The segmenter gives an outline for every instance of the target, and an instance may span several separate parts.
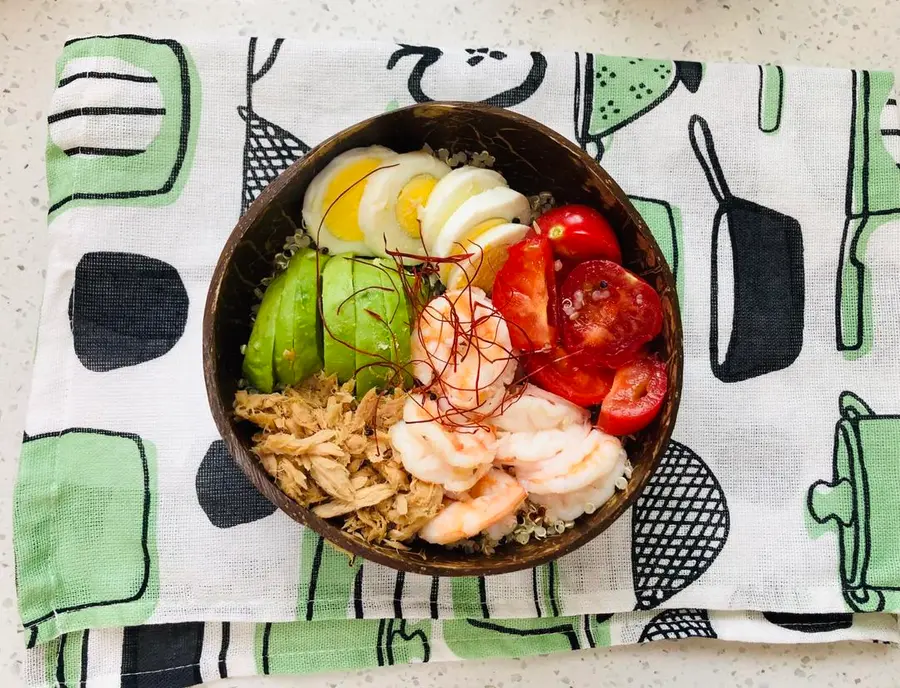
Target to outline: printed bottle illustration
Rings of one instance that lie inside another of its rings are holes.
[[[261,674],[297,674],[318,671],[350,670],[369,667],[430,661],[432,622],[428,620],[378,619],[348,621],[344,620],[303,621],[257,625],[255,644],[257,672]]]
[[[386,70],[394,70],[402,62],[412,64],[407,82],[408,92],[415,102],[422,103],[437,100],[475,100],[491,106],[509,108],[520,104],[532,96],[544,82],[548,64],[544,55],[538,52],[512,56],[502,51],[485,48],[470,48],[463,50],[447,51],[434,47],[399,44],[399,49],[392,54],[386,66]],[[447,72],[441,78],[432,73],[440,73],[440,69],[429,71],[437,62],[446,63]],[[458,84],[450,84],[450,77],[454,74],[465,74],[465,79]],[[413,64],[408,58],[418,58]]]
[[[157,604],[159,583],[156,544],[156,471],[154,446],[133,434],[78,428],[24,438],[22,447],[14,510],[14,539],[20,614],[31,644],[48,640],[65,630],[109,625],[112,618],[119,625],[135,625],[147,621]],[[48,492],[48,476],[55,476],[55,490]]]
[[[195,488],[199,505],[214,526],[224,529],[255,521],[273,514],[277,508],[260,493],[234,461],[223,440],[215,440],[210,444],[198,469],[195,480]]]
[[[797,220],[780,212],[732,195],[716,152],[708,123],[696,114],[690,119],[689,130],[691,145],[719,205],[712,226],[710,330],[710,362],[713,374],[724,382],[738,382],[786,368],[798,358],[803,343],[805,282],[802,232]],[[725,354],[720,353],[720,307],[726,312],[731,311],[731,329]],[[729,274],[732,282],[733,303],[720,303],[720,292]],[[719,260],[720,242],[726,232],[732,255]]]
[[[249,41],[246,80],[246,105],[238,107],[238,114],[245,123],[245,137],[241,213],[245,213],[249,206],[262,192],[267,185],[292,164],[308,152],[311,148],[295,135],[260,115],[255,108],[253,97],[254,86],[269,72],[276,61],[284,40],[280,39],[275,40],[268,51],[260,50],[260,40],[254,37]]]
[[[667,262],[676,281],[676,288],[679,298],[683,300],[684,290],[684,261],[682,219],[680,210],[666,201],[636,196],[628,196],[630,200],[649,227]]]
[[[785,74],[782,67],[775,65],[759,65],[758,118],[758,127],[760,131],[769,134],[777,133],[782,121],[785,84]]]
[[[840,418],[835,427],[832,477],[816,481],[809,489],[807,495],[807,509],[816,523],[837,531],[840,560],[840,583],[847,606],[854,612],[897,611],[900,607],[900,553],[894,527],[900,508],[900,498],[897,487],[900,482],[900,461],[896,450],[900,445],[900,415],[877,415],[862,399],[846,390],[839,397]]]
[[[697,454],[679,442],[671,441],[658,468],[637,500],[632,515],[632,575],[638,610],[647,610],[658,606],[697,580],[710,566],[725,546],[730,528],[730,516],[724,492],[714,474]]]
[[[846,219],[841,241],[836,290],[836,324],[837,346],[847,359],[855,359],[870,353],[876,325],[872,322],[871,281],[867,273],[866,258],[867,244],[873,232],[886,224],[900,221],[900,132],[900,120],[897,116],[896,99],[889,105],[894,76],[889,72],[853,71],[852,76],[852,104],[849,137],[849,158],[846,200]]]
[[[120,36],[80,38],[67,42],[57,68],[57,86],[48,116],[49,134],[46,156],[51,216],[64,208],[88,204],[161,205],[173,202],[179,195],[190,172],[196,142],[200,105],[200,84],[194,64],[183,45],[173,40],[124,35]]]
[[[75,354],[84,367],[95,372],[105,372],[150,361],[166,354],[182,337],[188,316],[189,300],[185,286],[177,270],[168,263],[142,254],[100,251],[83,254],[76,267],[74,283],[69,297],[68,312]]]
[[[691,93],[696,93],[702,81],[703,67],[698,63],[608,56],[588,53],[575,53],[575,83],[574,116],[575,140],[598,161],[603,157],[605,146],[603,139],[639,118],[660,104],[673,93],[680,83]]]
[[[200,666],[204,638],[205,624],[197,622],[126,627],[123,632],[121,678],[121,688],[187,688],[203,682]]]

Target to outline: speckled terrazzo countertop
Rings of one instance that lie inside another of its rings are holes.
[[[4,211],[0,217],[0,396],[0,686],[18,687],[23,640],[17,627],[11,535],[11,495],[22,428],[46,257],[46,195],[42,154],[53,63],[64,40],[69,36],[124,31],[182,35],[200,30],[223,35],[283,35],[304,38],[387,39],[436,43],[594,50],[600,52],[708,60],[757,61],[900,69],[900,15],[895,0],[533,0],[455,3],[451,0],[393,0],[374,4],[364,0],[305,1],[288,3],[191,0],[105,3],[98,0],[0,0],[0,206]],[[404,667],[325,676],[221,681],[220,686],[493,686],[537,685],[604,686],[895,686],[900,684],[900,650],[873,644],[785,646],[749,645],[692,641],[621,647],[522,660],[503,660]]]

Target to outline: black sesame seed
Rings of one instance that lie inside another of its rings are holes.
[[[604,280],[601,280],[599,284],[600,288],[602,289],[606,289],[608,286],[608,282]]]
[[[322,247],[321,246],[320,251],[323,255],[328,255],[329,253],[329,249],[326,247]]]

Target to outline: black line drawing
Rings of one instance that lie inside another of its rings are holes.
[[[430,614],[430,619],[439,619],[439,606],[438,602],[439,598],[440,580],[436,575],[432,577],[429,600]]]
[[[843,391],[839,398],[840,419],[836,422],[832,466],[833,475],[830,480],[819,480],[812,484],[807,493],[807,510],[816,523],[823,525],[834,523],[838,536],[841,590],[850,609],[856,612],[877,612],[896,609],[900,599],[900,584],[895,575],[900,559],[900,550],[893,530],[886,527],[900,510],[900,500],[897,493],[897,448],[900,444],[900,415],[877,415],[861,398],[849,391]]]
[[[31,628],[34,640],[37,636],[37,625],[50,618],[66,613],[94,607],[100,607],[133,602],[143,597],[148,589],[151,573],[151,556],[148,543],[151,502],[150,473],[147,454],[142,437],[135,434],[88,428],[75,427],[64,430],[23,437],[23,455],[25,454],[24,445],[50,438],[57,439],[70,434],[89,434],[126,439],[135,443],[141,465],[143,481],[143,502],[141,512],[140,539],[139,544],[143,565],[139,584],[134,593],[121,598],[88,602],[56,608],[41,616],[30,620],[23,620],[22,627]]]
[[[395,584],[393,597],[394,603],[394,618],[399,619],[403,619],[402,605],[403,591],[405,579],[405,573],[402,571],[397,571],[395,579]]]
[[[835,292],[836,347],[850,360],[865,356],[871,350],[874,333],[872,309],[871,281],[867,276],[866,255],[868,242],[873,232],[883,225],[900,219],[900,143],[893,149],[895,139],[890,128],[884,136],[882,121],[898,121],[896,101],[889,96],[894,81],[891,74],[852,71],[850,132],[845,210],[846,217],[841,242]]]
[[[189,622],[128,627],[124,629],[121,672],[121,688],[187,688],[203,681],[200,669],[200,663],[204,634],[204,624],[200,622]]]
[[[730,527],[730,517],[726,498],[717,479],[700,457],[686,446],[673,440],[669,445],[658,468],[635,504],[632,516],[632,573],[638,611],[656,607],[693,583],[709,568],[726,544]]]
[[[312,149],[298,137],[285,129],[259,115],[255,109],[253,98],[254,85],[267,74],[276,60],[285,39],[276,39],[270,51],[260,68],[255,70],[256,52],[259,40],[255,37],[250,39],[248,51],[246,93],[246,105],[237,107],[239,116],[245,123],[245,137],[241,213],[245,213],[249,206],[262,192],[268,184],[297,160]]]
[[[139,83],[158,83],[157,78],[151,75],[139,75],[123,73],[91,71],[84,71],[69,76],[62,79],[58,82],[57,87],[61,88],[75,81],[82,79],[117,80]]]
[[[763,612],[764,618],[771,623],[786,629],[806,633],[820,633],[836,631],[850,628],[853,624],[853,615],[848,613],[802,614],[774,612]]]
[[[690,121],[689,130],[691,145],[719,205],[713,223],[712,238],[710,327],[710,364],[714,375],[724,382],[738,382],[786,368],[798,358],[803,343],[805,282],[802,233],[799,223],[793,218],[767,207],[733,196],[725,179],[707,122],[695,114]],[[719,357],[719,237],[724,221],[726,225],[732,254],[734,297],[731,331],[725,357]]]
[[[642,632],[638,642],[641,643],[659,640],[676,640],[690,638],[709,638],[714,639],[718,637],[710,622],[707,610],[698,609],[670,609],[662,612],[651,619]]]
[[[354,579],[353,594],[353,598],[354,614],[355,618],[360,619],[364,618],[363,591],[363,574],[364,568],[363,566],[359,566]]]
[[[667,261],[676,280],[676,291],[681,299],[684,294],[684,268],[682,219],[680,210],[664,200],[629,195],[629,199],[633,204],[647,224]]]
[[[444,56],[444,52],[436,47],[399,44],[400,48],[390,56],[386,69],[393,70],[403,58],[415,56],[419,58],[411,69],[407,83],[408,92],[417,103],[423,103],[435,100],[447,100],[447,97],[432,97],[424,92],[422,82],[427,70]],[[539,52],[530,52],[532,64],[527,74],[520,83],[480,101],[485,104],[497,107],[509,108],[520,104],[533,95],[543,83],[548,65],[545,56]],[[465,52],[472,56],[465,62],[471,67],[477,66],[487,58],[496,61],[501,61],[507,58],[507,54],[501,51],[485,48],[469,49]]]
[[[224,529],[258,520],[274,513],[277,508],[258,491],[235,463],[223,440],[216,440],[210,444],[198,469],[195,480],[195,490],[200,507],[214,526]]]
[[[614,615],[610,614],[596,614],[592,615],[583,615],[583,628],[586,639],[590,648],[595,648],[597,645],[593,630],[590,626],[594,625],[599,626],[610,619]]]
[[[60,637],[58,646],[55,676],[57,684],[54,688],[85,688],[87,679],[89,629],[83,631],[66,633]],[[75,667],[66,664],[66,649],[69,642],[79,642],[78,663]],[[68,674],[74,670],[74,675]]]
[[[702,83],[703,67],[700,63],[681,61],[676,62],[635,58],[624,58],[575,52],[574,130],[576,142],[598,161],[602,158],[605,149],[603,138],[628,125],[656,107],[672,94],[680,83],[690,93],[696,93]]]
[[[503,634],[523,637],[532,636],[542,636],[560,634],[564,636],[570,645],[570,649],[575,650],[581,649],[574,626],[570,623],[561,623],[556,625],[544,627],[537,627],[537,622],[532,619],[526,619],[508,620],[507,624],[471,619],[466,619],[466,623],[475,628],[492,631]],[[512,621],[529,623],[532,628],[516,628],[510,625]]]
[[[132,115],[166,115],[166,108],[140,107],[104,106],[97,106],[95,107],[85,107],[57,112],[48,116],[47,120],[48,124],[52,124],[56,122],[81,116]]]
[[[68,304],[68,314],[75,353],[84,367],[94,372],[105,372],[150,361],[168,353],[182,337],[188,315],[189,300],[185,286],[177,270],[166,262],[142,254],[114,252],[90,252],[83,255],[76,266],[74,282]]]
[[[376,645],[377,661],[379,666],[396,664],[395,652],[399,649],[398,642],[420,642],[421,661],[427,663],[430,659],[431,649],[428,634],[424,629],[420,628],[411,631],[407,630],[407,620],[401,619],[380,619]],[[417,622],[410,622],[411,625]],[[404,647],[405,652],[409,651]]]
[[[765,133],[772,133],[777,132],[781,125],[782,120],[785,86],[785,75],[782,67],[775,65],[759,65],[758,116],[758,128]]]
[[[218,659],[218,669],[220,678],[228,678],[227,663],[227,659],[230,642],[230,634],[231,626],[230,622],[222,622],[221,627],[221,644]]]
[[[182,45],[174,40],[152,38],[131,34],[110,36],[92,36],[74,39],[65,43],[66,48],[84,41],[101,41],[111,45],[120,44],[114,53],[137,60],[136,66],[147,67],[148,72],[162,69],[162,73],[139,80],[149,83],[159,83],[160,87],[177,92],[180,96],[177,102],[177,112],[169,113],[179,120],[167,138],[169,150],[158,154],[172,157],[165,159],[158,157],[147,161],[146,174],[124,176],[115,174],[95,175],[112,185],[101,191],[76,191],[57,199],[52,199],[48,212],[52,214],[74,200],[124,200],[157,196],[162,199],[174,189],[181,176],[187,173],[188,162],[195,139],[194,130],[198,117],[195,106],[196,96],[192,82],[196,75]],[[79,73],[61,81],[60,87],[82,78],[123,78],[125,75],[99,76],[88,72],[86,77]],[[49,167],[58,166],[54,173],[59,176],[73,176],[72,172],[59,167],[62,163],[49,159]],[[150,46],[168,49],[167,60],[150,51]],[[146,183],[139,188],[127,188],[137,178]],[[59,113],[52,113],[48,118],[48,123],[54,122]],[[73,116],[90,113],[76,111]],[[157,173],[160,169],[165,173],[161,178]],[[147,113],[122,113],[127,114],[151,114]],[[128,81],[139,81],[128,77]]]

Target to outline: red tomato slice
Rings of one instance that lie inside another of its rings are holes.
[[[535,353],[524,357],[523,364],[530,381],[543,389],[558,395],[578,405],[586,407],[601,403],[607,395],[611,387],[615,373],[613,370],[582,364],[580,355],[567,353],[562,347],[558,346],[549,351]]]
[[[554,261],[549,241],[544,235],[532,235],[509,247],[507,261],[496,275],[491,296],[494,305],[507,321],[512,345],[523,352],[539,351],[555,345],[558,339],[556,312],[557,305]]]
[[[641,346],[658,335],[662,328],[662,308],[659,296],[649,284],[621,266],[610,261],[597,260],[580,263],[569,273],[560,290],[563,345],[570,351],[583,350],[593,363],[604,367],[617,368],[635,359]]]
[[[639,359],[616,371],[611,390],[603,401],[597,425],[600,430],[613,435],[631,435],[645,428],[659,413],[667,391],[667,375],[665,365],[656,359]]]
[[[536,222],[542,233],[547,235],[550,240],[554,254],[559,257],[582,260],[593,259],[605,259],[618,263],[622,262],[621,250],[616,235],[606,218],[596,210],[584,205],[568,205],[552,209],[537,219]]]

